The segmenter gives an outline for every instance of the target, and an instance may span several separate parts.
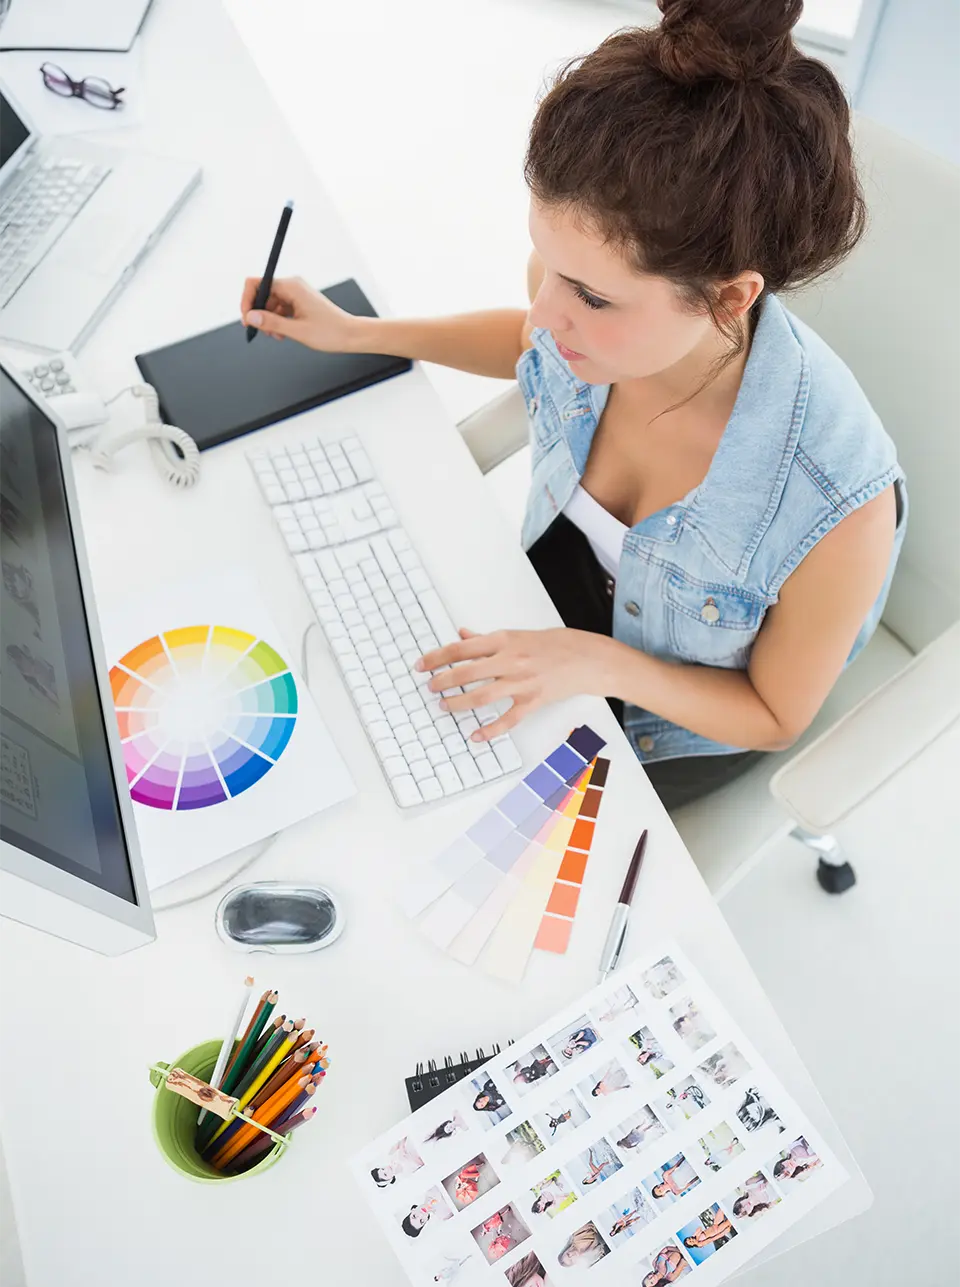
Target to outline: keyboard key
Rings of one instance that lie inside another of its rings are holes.
[[[484,779],[473,760],[468,754],[452,756],[452,763],[465,787],[473,787],[481,784]]]
[[[407,775],[395,778],[390,783],[398,803],[403,807],[410,807],[423,801],[423,797],[417,785],[412,776]]]
[[[401,754],[382,761],[384,771],[390,779],[395,779],[400,776],[408,774],[409,769],[406,761]]]
[[[505,739],[501,744],[494,743],[492,749],[503,771],[507,773],[520,769],[522,765],[522,759],[514,744],[509,739]]]
[[[435,779],[433,771],[428,761],[424,760],[414,763],[411,769],[411,773],[415,781],[421,782],[427,779]]]
[[[442,787],[445,795],[452,795],[462,791],[464,785],[452,763],[440,763],[435,768],[436,776]]]
[[[495,756],[490,751],[476,758],[476,766],[480,771],[483,777],[484,781],[491,781],[501,776],[501,768]]]
[[[445,793],[443,787],[436,777],[431,777],[419,782],[419,788],[425,801],[432,801],[442,799]]]

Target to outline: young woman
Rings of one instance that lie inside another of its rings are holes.
[[[489,1077],[484,1083],[482,1089],[473,1102],[473,1107],[475,1111],[495,1113],[505,1107],[505,1101]]]
[[[459,1114],[455,1114],[453,1118],[443,1121],[424,1139],[424,1143],[438,1142],[453,1137],[457,1131],[466,1129],[465,1123],[459,1118]]]
[[[682,1155],[677,1162],[663,1170],[661,1181],[653,1185],[651,1189],[652,1196],[656,1199],[662,1199],[668,1197],[675,1199],[683,1196],[700,1182],[699,1178],[693,1168]]]
[[[456,1176],[454,1197],[457,1204],[460,1209],[470,1204],[480,1196],[480,1184],[481,1166],[480,1159],[474,1159],[462,1167]]]
[[[703,1248],[712,1244],[716,1249],[725,1244],[731,1236],[735,1236],[731,1222],[723,1213],[718,1210],[709,1226],[704,1226],[693,1234],[684,1239],[684,1245],[689,1248]]]
[[[663,1284],[673,1283],[690,1271],[690,1267],[677,1247],[669,1245],[661,1249],[654,1258],[652,1270],[641,1281],[641,1287],[659,1287]]]
[[[597,1035],[593,1028],[587,1026],[573,1033],[567,1045],[562,1049],[562,1054],[565,1059],[571,1060],[577,1055],[589,1050],[597,1040]]]
[[[572,1109],[568,1109],[557,1116],[550,1116],[548,1120],[548,1125],[550,1132],[552,1138],[555,1135],[560,1126],[571,1120],[572,1116]]]
[[[658,0],[664,16],[657,29],[621,29],[563,70],[536,110],[525,162],[533,253],[527,278],[533,306],[427,321],[355,318],[340,311],[298,279],[277,281],[264,312],[249,313],[258,281],[248,279],[240,306],[246,323],[322,350],[387,353],[519,381],[531,420],[533,478],[523,529],[524,546],[566,625],[562,629],[473,633],[420,659],[452,712],[511,698],[506,714],[471,735],[480,742],[497,736],[543,704],[583,692],[607,696],[663,801],[671,809],[733,778],[763,753],[788,746],[807,728],[836,679],[877,627],[903,536],[907,502],[895,449],[850,371],[815,333],[788,312],[778,296],[838,265],[863,233],[865,209],[851,153],[848,104],[832,71],[799,51],[790,36],[803,0]]]
[[[387,1164],[372,1168],[371,1175],[378,1187],[386,1187],[396,1182],[397,1177],[411,1174],[424,1165],[423,1160],[409,1142],[405,1136],[389,1149]]]
[[[570,1193],[564,1186],[558,1178],[553,1178],[541,1185],[530,1210],[535,1214],[542,1214],[550,1212],[556,1213],[562,1209],[562,1204],[569,1205]]]
[[[609,1250],[594,1224],[588,1223],[575,1231],[569,1238],[558,1256],[558,1263],[567,1268],[577,1265],[591,1266],[608,1254]]]
[[[780,1201],[779,1196],[775,1194],[765,1176],[759,1172],[745,1179],[741,1187],[741,1192],[732,1205],[732,1213],[742,1219],[752,1219],[770,1209]]]
[[[418,1237],[430,1219],[434,1212],[437,1204],[436,1199],[431,1199],[421,1204],[415,1204],[401,1222],[401,1227],[408,1236],[414,1238]]]
[[[792,1179],[800,1181],[804,1178],[808,1178],[810,1172],[822,1165],[821,1159],[814,1153],[809,1148],[805,1141],[797,1141],[785,1156],[774,1165],[773,1174],[774,1178],[781,1181]]]
[[[437,1283],[452,1284],[458,1279],[464,1266],[471,1263],[471,1257],[457,1258],[445,1256],[446,1265],[434,1275],[433,1281]]]
[[[533,1058],[529,1064],[521,1066],[519,1062],[514,1065],[514,1074],[513,1079],[515,1083],[528,1084],[544,1078],[556,1072],[558,1068],[550,1056],[538,1058]]]
[[[649,1111],[647,1116],[634,1124],[622,1138],[617,1141],[617,1146],[624,1149],[631,1150],[641,1146],[644,1142],[648,1133],[654,1132],[653,1138],[657,1138],[657,1129],[660,1125],[658,1120]],[[659,1133],[664,1133],[661,1126]]]
[[[618,1063],[612,1063],[603,1072],[600,1079],[593,1087],[591,1091],[591,1097],[606,1096],[628,1088],[631,1084],[625,1071]]]
[[[588,1152],[587,1158],[590,1173],[581,1180],[581,1186],[588,1186],[607,1178],[606,1169],[612,1165],[611,1159],[607,1159],[598,1164],[595,1160],[592,1147]],[[614,1170],[608,1173],[613,1174],[617,1168],[614,1166]]]
[[[646,1224],[654,1217],[646,1203],[638,1195],[638,1200],[633,1207],[624,1209],[613,1225],[610,1230],[610,1236],[614,1237],[630,1228],[636,1223]]]
[[[548,1280],[543,1266],[536,1252],[531,1252],[504,1271],[504,1276],[511,1287],[548,1287]]]

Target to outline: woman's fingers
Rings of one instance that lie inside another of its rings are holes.
[[[444,698],[441,703],[442,708],[449,711],[463,711],[490,706],[499,701],[515,695],[512,689],[512,685],[507,681],[500,681],[487,684],[480,688],[459,694],[455,694]]]
[[[497,650],[502,642],[501,636],[496,635],[473,635],[423,655],[415,665],[417,671],[436,670],[464,661],[490,655]]]
[[[488,725],[482,727],[471,735],[472,740],[479,741],[489,741],[506,733],[515,726],[528,714],[534,709],[533,704],[514,702],[510,709],[496,721]]]
[[[434,674],[427,686],[435,694],[450,688],[504,677],[495,660],[491,658],[483,658],[478,661],[461,663],[455,668],[449,667]]]

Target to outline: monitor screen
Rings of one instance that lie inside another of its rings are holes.
[[[0,168],[5,165],[27,139],[29,131],[4,94],[0,90]]]
[[[42,861],[135,904],[136,895],[104,719],[115,719],[112,706],[104,712],[97,677],[54,423],[0,369],[0,552],[3,558],[0,615],[0,838]]]

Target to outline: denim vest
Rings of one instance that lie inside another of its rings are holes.
[[[764,299],[733,411],[704,481],[680,501],[644,519],[625,534],[614,596],[613,637],[654,657],[713,667],[744,670],[767,609],[776,603],[784,581],[816,543],[841,520],[896,481],[898,493],[898,527],[886,581],[858,635],[848,662],[865,646],[880,618],[902,542],[906,518],[906,494],[895,448],[851,372],[815,333],[770,296]],[[531,422],[532,480],[523,527],[523,548],[528,551],[568,502],[583,472],[610,387],[582,383],[559,354],[548,330],[536,329],[516,368]],[[628,703],[625,708],[625,731],[641,761],[729,753],[743,749],[714,742]]]

